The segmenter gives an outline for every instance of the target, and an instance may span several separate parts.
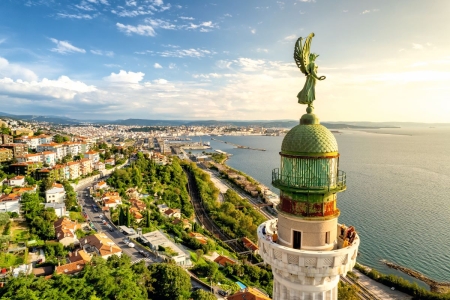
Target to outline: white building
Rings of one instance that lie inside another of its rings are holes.
[[[55,210],[55,214],[60,218],[68,215],[66,211],[66,208],[64,203],[46,203],[44,204],[45,208],[52,208]]]
[[[100,161],[100,157],[98,152],[92,150],[87,152],[84,155],[85,157],[90,159],[94,164],[98,163]]]
[[[9,185],[12,186],[18,186],[23,187],[25,184],[25,177],[23,176],[15,176],[9,180]]]
[[[50,151],[56,153],[56,160],[61,159],[65,156],[65,152],[62,144],[52,143],[46,143],[48,144],[44,144],[38,145],[36,151],[39,152]]]
[[[348,227],[338,224],[340,211],[337,207],[337,194],[346,189],[346,177],[344,172],[339,170],[339,155],[337,142],[333,134],[326,128],[320,124],[318,119],[312,112],[312,108],[308,106],[307,113],[301,117],[300,124],[291,129],[286,135],[281,145],[281,167],[272,171],[272,184],[280,190],[280,203],[277,207],[278,218],[264,222],[257,229],[259,252],[265,263],[271,265],[273,276],[273,300],[338,300],[338,284],[341,276],[345,276],[355,266],[360,240],[353,227]]]
[[[170,248],[173,253],[177,253],[170,257],[170,258],[174,260],[177,265],[184,266],[190,266],[192,263],[190,259],[190,254],[186,254],[183,250],[170,240],[160,231],[154,231],[149,233],[143,234],[141,237],[144,243],[147,243],[150,248],[155,251],[158,251],[159,246],[166,248]]]
[[[45,192],[46,196],[46,202],[49,203],[64,203],[64,202],[66,198],[66,193],[64,188],[62,184],[54,183],[53,182],[52,188],[48,190]]]
[[[16,194],[10,194],[8,195],[0,195],[0,212],[14,212],[19,213],[20,209],[20,204],[21,196]]]

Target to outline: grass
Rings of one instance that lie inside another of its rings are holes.
[[[81,212],[77,212],[71,211],[69,213],[69,218],[73,221],[77,220],[79,223],[83,223],[85,220],[86,219],[82,216]]]
[[[9,253],[0,253],[0,268],[10,268],[8,267],[19,265],[23,263],[23,258]]]
[[[30,238],[28,224],[24,221],[20,222],[14,221],[11,227],[12,237],[11,241],[15,243],[22,241],[26,241]]]

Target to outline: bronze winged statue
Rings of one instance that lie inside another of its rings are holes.
[[[310,52],[311,41],[314,36],[314,33],[311,33],[305,40],[301,37],[296,41],[294,52],[294,58],[296,63],[298,67],[301,71],[307,78],[304,86],[302,90],[298,93],[297,97],[300,104],[306,104],[310,107],[312,107],[312,103],[315,99],[315,90],[316,80],[323,80],[327,78],[324,76],[318,76],[317,73],[318,66],[315,64],[315,60],[319,55]]]

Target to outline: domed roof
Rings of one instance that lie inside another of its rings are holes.
[[[337,154],[338,150],[338,144],[333,134],[325,127],[319,124],[301,124],[294,127],[288,132],[283,140],[281,150],[282,154],[299,155],[310,155],[314,156],[328,154]]]

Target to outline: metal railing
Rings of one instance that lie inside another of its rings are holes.
[[[339,189],[346,186],[346,172],[338,170],[337,175],[333,176],[308,176],[300,174],[298,175],[285,175],[280,172],[279,168],[275,168],[272,172],[272,182],[275,186],[278,185],[294,188],[322,189],[330,190],[333,189]]]

